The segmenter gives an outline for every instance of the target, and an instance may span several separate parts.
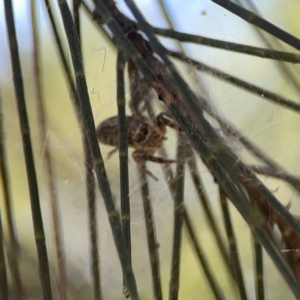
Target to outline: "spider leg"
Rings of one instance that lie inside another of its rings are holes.
[[[144,151],[140,150],[137,150],[133,152],[133,157],[136,162],[139,163],[146,161],[149,161],[157,163],[164,164],[176,163],[179,161],[175,160],[167,159],[160,157],[153,156],[151,155],[147,155]]]
[[[175,163],[178,161],[176,160],[164,159],[164,158],[148,155],[143,151],[141,150],[135,150],[132,155],[134,159],[141,167],[145,172],[155,180],[158,181],[158,178],[150,171],[146,168],[145,161],[150,161],[162,164],[163,163]]]
[[[147,169],[145,163],[144,163],[140,165],[142,169],[146,172],[146,174],[153,178],[155,181],[158,181],[158,179],[151,171]]]
[[[166,164],[175,163],[179,162],[177,160],[167,159],[160,157],[155,156],[143,155],[144,159],[147,161],[149,161],[161,164]]]
[[[137,150],[132,153],[133,158],[138,164],[141,168],[143,170],[147,173],[146,174],[153,178],[154,180],[158,181],[158,178],[150,171],[146,168],[145,161],[146,161],[143,157],[142,153],[144,152],[140,150]]]
[[[110,159],[112,155],[116,152],[117,152],[118,148],[116,147],[110,151],[107,156],[107,159]]]
[[[127,287],[123,287],[123,295],[124,295],[126,299],[130,297],[130,293]]]
[[[156,122],[157,126],[161,128],[167,126],[172,128],[182,133],[184,133],[183,132],[180,126],[166,117],[169,116],[166,113],[162,112],[156,118]]]

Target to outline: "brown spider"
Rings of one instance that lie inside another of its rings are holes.
[[[181,128],[176,124],[167,118],[165,113],[160,113],[153,122],[149,118],[142,116],[126,116],[126,120],[128,136],[128,146],[134,148],[135,150],[132,155],[135,161],[142,166],[150,176],[156,180],[159,180],[150,171],[145,168],[145,161],[150,161],[162,164],[163,163],[174,163],[178,161],[154,156],[154,154],[162,145],[163,141],[167,139],[166,134],[166,125],[181,132]],[[118,116],[113,116],[102,121],[97,128],[97,136],[100,143],[116,147],[108,153],[108,158],[118,150]]]

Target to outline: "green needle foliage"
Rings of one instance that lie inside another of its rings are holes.
[[[265,100],[258,109],[263,116],[274,110],[281,118],[285,114],[292,119],[300,110],[298,99],[300,86],[297,65],[300,61],[300,39],[264,18],[253,1],[207,1],[220,15],[233,14],[251,24],[254,34],[259,33],[265,48],[238,41],[228,41],[198,34],[185,32],[179,27],[170,2],[160,0],[152,4],[170,28],[163,28],[139,9],[139,1],[125,0],[122,5],[112,0],[73,0],[72,5],[66,0],[30,1],[32,54],[29,72],[16,16],[18,9],[13,10],[13,0],[3,2],[9,62],[12,78],[3,77],[0,83],[4,96],[0,97],[0,163],[1,185],[0,218],[0,299],[9,299],[134,299],[267,299],[269,294],[281,300],[284,294],[300,299],[300,219],[297,210],[290,211],[290,206],[299,200],[300,182],[296,158],[294,170],[274,156],[272,150],[263,151],[263,146],[253,141],[240,124],[236,125],[217,109],[223,98],[214,99],[214,87],[236,88],[237,93],[255,101]],[[192,57],[187,44],[227,54],[232,62],[241,55],[249,57],[255,72],[255,62],[261,61],[275,65],[279,78],[285,78],[290,89],[278,92],[250,78],[241,78],[218,66],[205,57]],[[44,24],[53,37],[50,43],[56,54],[55,60],[45,59],[48,50],[43,45]],[[277,184],[282,190],[291,188],[295,199],[289,205],[277,190]],[[90,50],[89,39],[99,42],[99,49]],[[106,148],[100,142],[113,148],[106,159]],[[254,132],[257,124],[253,121],[247,128]],[[245,119],[250,119],[253,112],[245,110]],[[104,58],[98,65],[92,55]],[[29,205],[29,194],[31,213],[22,213]],[[9,97],[8,88],[14,89],[15,95]],[[111,98],[115,109],[107,109]],[[64,93],[54,94],[61,87]],[[235,102],[246,100],[239,96]],[[245,251],[253,253],[246,258]],[[274,279],[273,272],[281,277]],[[268,141],[276,138],[267,136]]]

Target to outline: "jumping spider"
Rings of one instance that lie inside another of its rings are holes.
[[[178,161],[154,156],[154,154],[162,145],[163,141],[167,139],[166,134],[166,125],[181,132],[181,128],[176,124],[167,118],[165,113],[160,113],[153,122],[148,118],[144,116],[126,116],[126,120],[128,136],[128,146],[134,148],[135,150],[132,155],[135,161],[140,164],[153,179],[158,180],[150,171],[145,168],[145,161],[150,161],[162,164],[163,163],[174,163]],[[99,142],[106,145],[115,146],[113,150],[109,152],[108,158],[109,157],[118,150],[118,116],[113,116],[102,121],[97,128],[97,135]]]

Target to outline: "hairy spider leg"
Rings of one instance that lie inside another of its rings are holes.
[[[158,181],[158,178],[150,171],[146,168],[145,162],[147,161],[156,162],[154,163],[165,164],[176,163],[179,161],[175,160],[167,159],[160,157],[153,156],[151,155],[147,155],[143,150],[137,149],[139,150],[135,150],[132,154],[133,158],[141,167],[141,168],[145,170],[145,172],[155,180]]]
[[[156,118],[156,123],[159,128],[165,128],[163,127],[167,126],[176,130],[182,133],[184,133],[183,132],[180,126],[166,117],[169,116],[166,113],[162,112]]]
[[[118,151],[118,147],[113,148],[111,151],[110,150],[107,156],[107,159],[110,159],[112,155],[116,153]]]

